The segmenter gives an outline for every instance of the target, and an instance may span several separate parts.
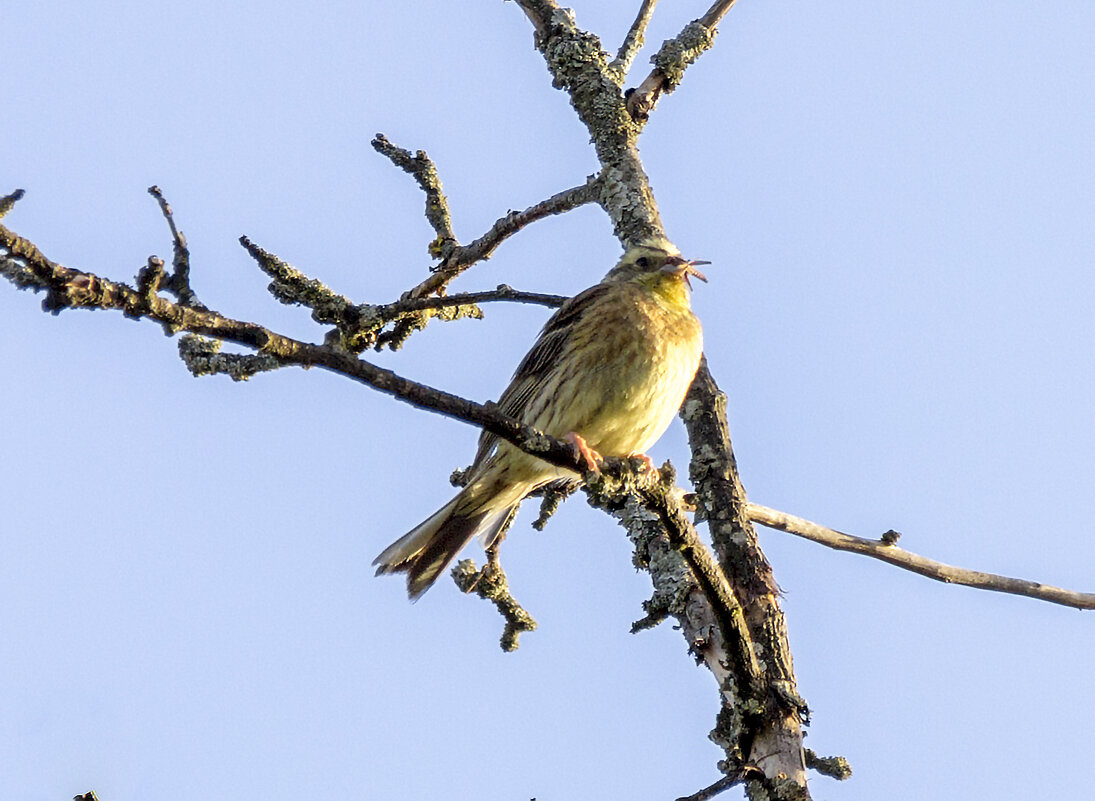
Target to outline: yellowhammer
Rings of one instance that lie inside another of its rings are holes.
[[[679,408],[698,367],[702,346],[701,326],[690,308],[690,274],[705,280],[694,265],[708,263],[685,260],[671,244],[659,240],[631,248],[601,282],[568,300],[549,320],[497,403],[503,412],[550,435],[572,441],[592,468],[596,455],[623,456],[642,454],[661,436]],[[409,596],[416,601],[476,534],[488,545],[495,540],[511,513],[529,493],[559,478],[575,478],[577,474],[539,459],[484,431],[465,486],[452,500],[382,552],[374,562],[378,574],[406,571]]]

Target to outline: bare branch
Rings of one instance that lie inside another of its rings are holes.
[[[220,353],[223,341],[194,334],[187,334],[180,338],[178,348],[179,355],[193,376],[198,377],[220,374],[228,375],[233,381],[246,381],[258,373],[272,371],[287,365],[275,357],[267,354],[252,354]]]
[[[190,286],[190,256],[185,236],[176,226],[172,209],[159,187],[154,185],[147,190],[156,200],[169,227],[173,242],[173,272],[169,279],[164,283],[163,288],[173,293],[182,303],[199,308],[206,308],[198,299]]]
[[[669,539],[670,546],[681,555],[711,608],[722,634],[740,691],[747,698],[755,699],[762,693],[762,672],[757,660],[751,637],[743,616],[742,606],[733,588],[694,528],[687,516],[680,490],[675,487],[675,471],[667,464],[661,471],[620,469],[613,463],[596,475],[586,475],[584,487],[590,495],[590,504],[615,514],[624,510],[629,500],[637,498],[656,515]],[[627,460],[617,460],[622,466]]]
[[[992,591],[1025,596],[1079,609],[1095,609],[1095,594],[1073,591],[1022,579],[1013,578],[957,567],[931,560],[895,546],[897,535],[889,531],[880,541],[856,537],[771,508],[749,503],[746,511],[750,519],[762,525],[796,535],[834,549],[869,556],[944,583],[955,584]]]
[[[602,168],[598,201],[613,222],[615,235],[622,243],[631,244],[657,237],[665,237],[665,230],[637,149],[637,138],[640,128],[629,114],[616,73],[609,65],[608,56],[597,37],[578,28],[571,10],[558,8],[552,0],[518,0],[520,6],[536,27],[535,43],[545,60],[555,86],[567,92],[576,112],[588,130]]]
[[[641,7],[619,50],[616,58],[608,67],[615,72],[621,84],[630,69],[635,57],[644,44],[645,32],[657,4],[657,0],[643,0]]]
[[[299,304],[312,309],[312,317],[316,322],[343,327],[355,306],[349,299],[333,291],[321,282],[305,275],[286,262],[255,244],[247,236],[241,236],[238,241],[256,261],[259,266],[272,280],[267,289],[278,301],[288,305]]]
[[[448,321],[465,318],[481,319],[483,315],[477,304],[482,302],[507,301],[559,307],[567,298],[557,295],[517,291],[503,284],[495,290],[428,297],[405,297],[397,302],[381,306],[362,305],[349,309],[345,325],[342,329],[342,344],[352,352],[359,353],[366,347],[398,349],[410,334],[424,327],[433,316]],[[394,321],[395,325],[391,331],[380,333],[380,329]]]
[[[8,195],[0,197],[0,219],[4,216],[14,207],[15,203],[22,199],[25,195],[25,190],[17,189]]]
[[[717,0],[699,21],[703,25],[710,28],[715,27],[728,12],[736,2],[736,0]]]
[[[371,143],[375,149],[405,171],[413,175],[426,195],[426,217],[438,236],[431,244],[429,250],[432,257],[447,258],[452,249],[458,245],[452,226],[451,216],[436,168],[425,152],[420,149],[414,156],[407,150],[395,146],[383,134],[378,133]]]
[[[808,747],[804,749],[807,767],[821,774],[840,781],[845,781],[852,776],[852,769],[847,759],[841,756],[821,757]]]
[[[321,282],[305,275],[291,265],[258,246],[246,237],[241,237],[240,242],[256,260],[262,270],[273,279],[268,288],[275,298],[285,304],[299,304],[312,309],[312,317],[317,323],[335,325],[341,346],[353,353],[360,353],[367,348],[373,347],[379,350],[386,346],[397,349],[410,333],[423,327],[432,315],[423,312],[438,312],[443,319],[450,320],[466,317],[482,318],[477,302],[508,301],[557,307],[567,299],[556,295],[518,291],[504,284],[494,290],[439,297],[406,297],[393,303],[381,305],[357,304],[333,291]],[[394,331],[381,333],[382,329],[392,323],[397,323]]]
[[[537,35],[542,37],[547,31],[552,15],[556,12],[562,11],[554,0],[517,0],[517,3],[535,26]]]
[[[547,461],[580,472],[585,468],[573,445],[552,438],[499,412],[493,404],[479,404],[417,383],[358,358],[339,347],[306,343],[277,333],[258,324],[231,319],[211,310],[198,309],[169,301],[155,292],[155,280],[142,279],[142,292],[124,283],[111,281],[52,262],[33,245],[0,224],[0,273],[20,287],[47,291],[44,309],[55,314],[66,308],[118,309],[133,319],[147,318],[161,324],[169,335],[184,331],[244,345],[286,364],[321,367],[370,386],[413,405],[482,427]]]
[[[654,68],[640,86],[628,93],[627,106],[632,118],[641,122],[645,121],[656,105],[662,94],[673,91],[681,81],[685,70],[701,55],[713,45],[718,24],[737,0],[717,0],[702,17],[688,24],[677,37],[666,41],[652,60]]]
[[[517,649],[521,633],[534,631],[537,627],[537,623],[512,595],[509,590],[508,580],[499,561],[496,541],[488,551],[488,561],[481,570],[477,569],[474,561],[470,559],[461,560],[452,570],[453,578],[461,591],[468,594],[473,593],[493,603],[506,622],[500,642],[503,651],[511,652]]]
[[[740,771],[724,776],[709,786],[691,795],[676,799],[676,801],[708,801],[724,792],[745,781],[746,777]]]
[[[759,653],[765,654],[764,692],[747,712],[741,712],[743,699],[724,693],[724,705],[711,738],[727,750],[737,749],[738,766],[753,765],[760,769],[775,797],[798,797],[806,785],[801,726],[809,711],[797,691],[784,618],[778,604],[779,592],[754,530],[744,512],[747,497],[738,475],[726,418],[726,398],[712,378],[703,359],[681,410],[693,456],[688,473],[696,490],[697,520],[706,519],[720,564],[741,601],[749,631]],[[794,785],[775,790],[784,780]],[[742,677],[732,676],[739,688],[743,683]]]
[[[560,192],[520,212],[511,211],[496,221],[488,231],[468,245],[455,247],[435,269],[434,274],[408,292],[406,297],[415,298],[426,296],[438,291],[467,269],[482,260],[490,258],[498,247],[507,239],[532,223],[550,216],[561,214],[596,200],[601,182],[597,176],[590,176],[585,183]]]
[[[516,290],[505,284],[501,284],[494,290],[463,293],[441,296],[407,298],[387,305],[372,307],[372,313],[389,320],[408,312],[439,309],[453,306],[498,301],[505,301],[541,305],[551,308],[558,308],[568,299],[564,296]]]

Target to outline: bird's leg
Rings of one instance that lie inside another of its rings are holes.
[[[654,471],[657,469],[652,460],[646,453],[631,453],[627,455],[629,459],[636,459],[642,462],[642,471]]]
[[[585,440],[577,432],[570,432],[562,438],[573,445],[581,459],[585,462],[589,470],[593,472],[599,472],[598,463],[603,460],[600,454],[588,446]]]

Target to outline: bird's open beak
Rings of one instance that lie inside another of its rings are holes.
[[[707,265],[712,263],[710,261],[700,260],[688,260],[681,257],[678,256],[670,258],[663,269],[670,272],[675,275],[683,277],[687,285],[691,290],[690,275],[706,283],[707,280],[703,273],[696,269],[696,265]]]

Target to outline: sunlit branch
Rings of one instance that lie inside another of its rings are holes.
[[[856,537],[783,512],[749,502],[746,515],[756,523],[802,537],[834,549],[866,555],[944,583],[954,584],[992,591],[1025,596],[1079,609],[1095,609],[1095,593],[1084,593],[1031,581],[962,568],[935,561],[900,548],[895,544],[899,535],[890,531],[878,540]]]

